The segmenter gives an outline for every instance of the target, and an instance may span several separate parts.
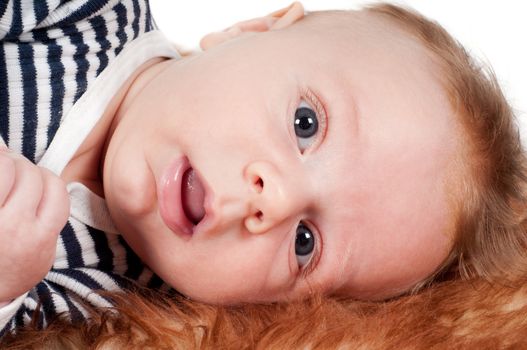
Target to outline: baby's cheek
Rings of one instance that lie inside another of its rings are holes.
[[[404,269],[399,283],[395,283],[396,291],[405,292],[413,288],[433,275],[442,265],[449,255],[452,248],[451,240],[443,234],[436,234],[431,237],[423,237],[421,240],[421,247],[414,247],[414,255],[408,254],[407,268],[406,271]],[[400,283],[400,287],[396,286]],[[398,293],[393,294],[397,295]]]
[[[202,241],[198,239],[188,247],[184,247],[186,258],[182,260],[178,259],[172,266],[172,272],[168,277],[167,282],[180,292],[192,299],[210,303],[228,304],[271,300],[276,290],[283,290],[284,285],[282,280],[278,281],[274,275],[276,270],[273,270],[273,254],[263,248],[273,245],[258,241],[261,237],[245,237],[238,242],[238,233],[227,230],[214,236],[204,237]],[[282,278],[283,270],[279,269]],[[277,264],[279,268],[282,264]]]

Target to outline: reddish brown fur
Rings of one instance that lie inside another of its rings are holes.
[[[235,307],[210,306],[181,299],[169,300],[166,296],[149,293],[145,296],[134,294],[115,294],[116,310],[95,310],[91,322],[75,326],[63,321],[57,321],[44,332],[28,329],[0,344],[7,349],[86,349],[225,349],[326,349],[330,348],[363,349],[510,349],[527,348],[527,287],[517,288],[493,285],[483,280],[459,281],[441,283],[418,294],[382,303],[357,302],[352,300],[314,297],[308,300],[285,304],[261,305],[250,305]]]
[[[382,303],[368,303],[342,299],[314,297],[308,300],[286,304],[252,305],[237,307],[209,306],[185,300],[171,300],[159,294],[136,295],[115,295],[116,310],[93,310],[92,320],[85,324],[73,326],[59,319],[44,332],[30,329],[20,332],[18,336],[5,339],[3,345],[15,349],[66,348],[237,348],[277,349],[290,348],[309,348],[390,349],[504,349],[527,348],[527,324],[526,250],[527,182],[524,156],[514,123],[513,114],[491,71],[480,68],[469,56],[441,27],[417,14],[392,5],[380,4],[366,10],[396,23],[423,42],[438,61],[444,84],[465,135],[460,174],[453,187],[456,200],[456,224],[455,247],[450,257],[438,271],[438,276],[445,272],[451,281],[436,284],[415,294]]]

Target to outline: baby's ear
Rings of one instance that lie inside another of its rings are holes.
[[[274,12],[266,16],[239,22],[221,32],[216,32],[208,34],[201,39],[200,46],[203,50],[206,50],[217,45],[239,36],[244,33],[251,32],[262,32],[285,28],[293,24],[304,16],[304,9],[301,3],[295,2],[289,6]]]

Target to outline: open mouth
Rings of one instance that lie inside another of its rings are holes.
[[[189,239],[194,233],[198,225],[203,224],[207,215],[206,204],[208,193],[205,183],[199,178],[199,174],[191,165],[188,159],[184,156],[175,159],[169,164],[163,172],[158,184],[158,191],[159,211],[162,218],[166,225],[175,233],[185,239]]]
[[[186,217],[193,225],[198,225],[205,215],[204,201],[205,197],[205,190],[203,185],[198,176],[192,167],[189,167],[183,174],[181,188],[181,198],[183,210]]]

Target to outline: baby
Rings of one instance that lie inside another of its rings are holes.
[[[509,107],[494,81],[480,71],[442,28],[411,12],[386,4],[359,11],[336,11],[307,14],[298,3],[267,16],[238,23],[223,32],[210,34],[201,41],[203,52],[182,58],[152,25],[148,5],[138,0],[101,2],[85,0],[86,6],[64,5],[25,9],[10,1],[0,12],[12,16],[0,50],[0,127],[7,145],[0,154],[0,281],[0,328],[10,329],[28,322],[39,301],[44,320],[66,310],[72,319],[87,317],[76,295],[99,307],[110,303],[93,290],[128,288],[129,279],[154,288],[172,288],[193,299],[211,303],[265,302],[298,298],[313,292],[344,295],[362,299],[385,299],[422,286],[457,261],[463,273],[490,276],[519,264],[525,242],[517,203],[525,203],[515,181],[523,175],[522,155]],[[34,11],[36,22],[25,27],[23,11]],[[48,64],[48,71],[40,72],[39,58]]]

